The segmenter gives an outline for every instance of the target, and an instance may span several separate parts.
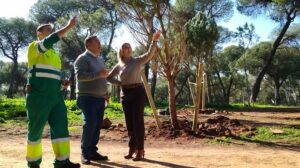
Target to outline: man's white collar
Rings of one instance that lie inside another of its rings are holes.
[[[87,50],[88,53],[95,57],[97,57],[99,56],[95,54],[89,50]]]

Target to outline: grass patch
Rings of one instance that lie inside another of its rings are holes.
[[[251,107],[248,106],[242,103],[232,103],[228,104],[224,103],[207,103],[206,106],[206,108],[212,108],[217,110],[221,110],[240,111],[275,111],[273,112],[280,111],[299,111],[299,107],[298,110],[296,106],[277,105],[262,104],[256,103]]]
[[[255,136],[251,137],[247,137],[246,134],[242,134],[239,139],[232,138],[228,137],[217,137],[208,141],[208,143],[216,145],[220,145],[239,144],[247,142],[262,143],[275,143],[287,144],[300,145],[300,129],[293,128],[273,127],[258,127]],[[281,133],[275,133],[271,130],[279,130],[283,132]]]
[[[271,127],[258,127],[256,133],[256,135],[250,138],[249,138],[244,135],[241,136],[242,139],[247,140],[262,142],[272,142],[276,143],[276,142],[292,144],[300,144],[300,129],[293,128],[289,128]],[[284,131],[281,133],[273,133],[271,129],[276,129]]]
[[[256,103],[251,107],[254,108],[265,108],[276,109],[280,109],[284,108],[282,109],[289,108],[294,108],[294,106],[279,105],[275,105],[263,104]],[[233,108],[237,108],[238,109],[248,107],[246,106],[242,103],[232,103],[229,105]]]

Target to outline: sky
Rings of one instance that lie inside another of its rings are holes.
[[[269,36],[273,30],[277,25],[276,23],[266,17],[262,16],[255,18],[249,17],[242,15],[235,9],[233,17],[229,20],[225,22],[224,21],[217,24],[228,28],[231,32],[236,30],[238,26],[243,26],[246,22],[251,23],[255,26],[255,31],[260,37],[260,41],[265,41],[270,40]],[[21,17],[28,18],[29,14],[29,8],[38,0],[0,0],[0,17],[10,18],[11,17]],[[116,33],[117,37],[113,40],[112,47],[117,50],[124,42],[129,42],[132,46],[134,48],[137,46],[129,31],[123,24],[120,29]],[[26,61],[26,57],[20,57],[20,62]],[[1,56],[0,55],[0,60],[8,61]]]
[[[265,16],[262,15],[255,18],[247,16],[240,14],[235,8],[234,13],[234,14],[230,20],[225,22],[225,20],[217,24],[227,28],[231,31],[236,31],[238,26],[243,26],[245,23],[252,24],[255,26],[255,33],[260,37],[260,41],[266,41],[271,39],[270,36],[270,35],[274,28],[278,26],[278,24]]]

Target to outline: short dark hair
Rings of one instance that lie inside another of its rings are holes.
[[[84,41],[85,48],[87,48],[87,45],[92,39],[99,38],[95,35],[91,35],[87,37]]]
[[[48,26],[53,27],[53,25],[49,23],[45,24],[42,24],[37,27],[36,31],[39,32],[43,30],[43,28],[47,27]]]

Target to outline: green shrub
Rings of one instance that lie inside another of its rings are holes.
[[[5,119],[1,117],[0,118],[0,123],[5,123]]]
[[[0,117],[4,119],[9,119],[17,117],[26,117],[25,100],[23,99],[2,99],[0,102]]]
[[[24,97],[23,99],[19,98],[14,98],[16,99],[0,99],[0,116],[3,120],[7,120],[12,119],[18,117],[26,117],[25,101]],[[77,108],[76,104],[76,100],[65,100],[65,103],[68,111],[68,115],[69,123],[72,125],[76,125],[81,124],[81,111]],[[110,104],[106,107],[105,112],[105,117],[106,117],[113,120],[114,119],[120,119],[124,118],[124,116],[121,103],[117,102],[118,101],[114,99],[110,99]],[[146,105],[145,110],[146,115],[151,115],[152,111],[152,110],[149,105]],[[167,103],[155,103],[157,104],[157,108],[166,107]]]

